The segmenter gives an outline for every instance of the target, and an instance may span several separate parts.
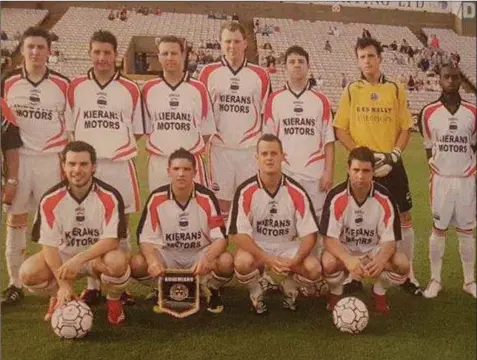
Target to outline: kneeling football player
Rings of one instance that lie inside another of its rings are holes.
[[[197,169],[196,159],[193,154],[181,147],[171,154],[168,161],[168,174],[171,180],[170,184],[159,187],[151,193],[143,211],[137,230],[137,236],[140,248],[140,253],[133,256],[131,260],[132,276],[140,282],[146,283],[163,276],[166,269],[190,269],[193,274],[201,276],[202,285],[207,289],[208,312],[219,313],[224,309],[219,289],[233,277],[233,257],[226,251],[227,245],[224,222],[220,210],[218,201],[212,191],[194,181]]]
[[[68,144],[62,152],[62,166],[66,179],[47,191],[41,200],[33,229],[33,240],[42,245],[42,250],[25,261],[20,268],[20,276],[25,287],[34,294],[50,296],[50,305],[44,319],[49,320],[55,308],[77,297],[72,288],[73,281],[82,276],[91,276],[100,280],[107,290],[108,321],[116,326],[124,321],[125,316],[120,299],[121,292],[127,285],[130,273],[126,254],[119,247],[119,240],[126,235],[126,225],[124,221],[124,204],[121,196],[117,190],[93,176],[96,166],[96,152],[92,146],[82,141],[76,141]]]
[[[286,275],[285,280],[279,285],[284,294],[283,306],[292,311],[296,310],[296,300],[300,288],[314,285],[321,276],[321,267],[317,258],[311,253],[316,242],[318,229],[315,213],[309,197],[304,189],[296,181],[282,173],[282,163],[285,159],[281,141],[276,135],[265,134],[258,140],[256,155],[259,170],[258,174],[248,179],[238,187],[234,197],[229,224],[229,235],[238,247],[234,260],[235,271],[238,281],[248,287],[253,308],[256,314],[264,314],[268,311],[264,296],[264,291],[259,281],[266,266],[276,273]]]
[[[404,253],[396,251],[396,242],[401,240],[401,229],[398,209],[386,188],[373,181],[375,161],[372,151],[365,147],[358,147],[351,151],[348,158],[348,180],[334,187],[327,195],[320,224],[320,232],[324,237],[325,250],[322,255],[322,263],[324,276],[330,287],[330,292],[327,309],[331,311],[338,301],[343,292],[343,283],[348,273],[357,278],[370,277],[376,279],[373,288],[373,298],[375,310],[382,313],[387,313],[389,309],[386,296],[386,291],[390,286],[405,283],[411,265]]]

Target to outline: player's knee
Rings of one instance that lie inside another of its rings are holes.
[[[321,261],[322,266],[322,270],[324,274],[330,274],[335,273],[338,267],[338,260],[330,253],[324,250]]]
[[[307,278],[310,280],[316,280],[320,277],[321,273],[321,265],[319,261],[313,256],[308,256],[304,261],[303,265],[305,270],[307,274]]]
[[[232,255],[228,252],[223,252],[219,257],[217,263],[217,270],[221,273],[232,273],[234,268],[234,260]]]
[[[108,275],[114,277],[119,277],[123,276],[126,271],[128,267],[127,254],[123,251],[119,249],[115,249],[107,253],[103,256],[103,261],[106,266],[108,270]]]
[[[7,226],[13,228],[22,228],[27,226],[27,222],[28,214],[26,213],[24,214],[9,214],[7,218]]]
[[[408,259],[404,253],[400,252],[396,252],[392,257],[393,267],[394,272],[395,272],[401,275],[405,275],[409,273],[410,269],[410,263]]]
[[[22,283],[26,286],[31,286],[37,284],[36,273],[33,268],[31,263],[27,260],[28,261],[23,262],[19,270],[19,277]]]
[[[446,233],[447,229],[440,229],[435,226],[433,226],[432,231],[434,234],[440,237],[442,237],[446,235]],[[458,231],[457,228],[456,230]]]
[[[143,273],[147,272],[147,263],[144,257],[141,253],[133,254],[130,260],[129,263],[131,270],[131,274],[133,278],[141,277]]]
[[[242,251],[240,251],[235,255],[234,260],[234,266],[235,268],[239,273],[246,274],[254,270],[253,268],[254,260],[253,256],[249,253]]]

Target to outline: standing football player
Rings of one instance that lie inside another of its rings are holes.
[[[6,76],[1,85],[2,96],[14,114],[23,145],[20,149],[18,177],[7,178],[6,183],[7,188],[16,187],[16,192],[7,213],[6,244],[6,260],[9,279],[9,286],[3,293],[2,303],[11,304],[20,301],[23,297],[22,285],[18,274],[19,268],[24,259],[26,244],[26,234],[28,211],[34,211],[44,193],[61,179],[61,171],[59,154],[68,142],[68,137],[65,128],[64,114],[69,80],[65,77],[47,67],[47,59],[50,54],[51,40],[47,31],[37,27],[30,27],[23,33],[20,43],[21,52],[24,59],[23,65]]]
[[[220,61],[203,67],[198,79],[207,86],[212,100],[217,130],[217,134],[212,137],[210,151],[210,186],[218,198],[222,214],[227,217],[230,208],[230,204],[237,186],[256,172],[256,163],[254,159],[254,148],[262,131],[262,113],[270,88],[270,82],[267,72],[262,68],[247,61],[245,55],[248,42],[245,28],[237,22],[225,22],[220,31],[220,42],[223,55]]]
[[[168,174],[168,157],[181,146],[195,155],[197,164],[197,177],[195,181],[207,187],[208,185],[205,164],[202,156],[210,136],[215,133],[215,125],[210,98],[206,86],[199,81],[192,79],[188,73],[184,71],[184,45],[182,40],[174,36],[163,36],[158,43],[158,58],[163,70],[163,78],[155,78],[145,83],[142,90],[147,136],[146,148],[150,155],[148,161],[148,180],[150,192],[170,181]]]
[[[119,248],[119,239],[125,237],[127,231],[124,215],[124,204],[118,191],[109,185],[93,177],[96,165],[96,154],[93,146],[81,141],[74,141],[66,146],[62,154],[62,165],[66,180],[62,181],[45,193],[40,203],[33,230],[33,240],[42,245],[42,250],[29,258],[21,265],[20,276],[26,288],[35,294],[50,296],[50,304],[44,320],[49,321],[56,308],[76,297],[73,288],[73,280],[86,275],[99,279],[108,290],[107,303],[108,311],[107,318],[112,325],[119,325],[124,321],[125,317],[120,298],[121,291],[126,287],[130,273],[127,254]]]
[[[68,90],[68,104],[70,109],[68,119],[68,130],[73,131],[75,139],[88,142],[96,149],[98,157],[95,175],[98,179],[110,184],[120,192],[125,204],[126,224],[128,224],[129,214],[140,210],[140,198],[138,180],[134,160],[137,154],[137,148],[136,141],[144,132],[140,91],[136,83],[125,77],[116,68],[117,44],[117,38],[108,31],[101,30],[94,33],[90,41],[89,55],[92,61],[93,66],[86,75],[73,79]],[[88,288],[82,293],[81,298],[90,305],[96,302],[100,299],[99,282],[88,277]],[[128,236],[121,240],[121,249],[130,252],[129,231]],[[122,296],[124,304],[134,304],[134,299],[126,291]]]
[[[152,280],[157,283],[157,278],[163,276],[166,269],[189,269],[196,275],[202,276],[207,293],[208,312],[219,313],[223,311],[223,304],[219,289],[233,277],[233,257],[226,251],[227,245],[224,222],[220,212],[218,201],[212,191],[194,181],[197,171],[196,156],[181,147],[171,154],[168,161],[168,173],[170,177],[170,183],[158,188],[151,193],[145,206],[138,226],[137,237],[141,252],[132,258],[131,265],[133,277],[141,282],[145,282],[151,285]]]
[[[446,233],[449,225],[455,226],[459,243],[459,249],[464,275],[464,281],[463,290],[476,298],[475,267],[475,240],[473,233],[476,223],[476,106],[462,99],[459,94],[461,82],[460,70],[451,65],[444,65],[440,71],[440,85],[442,89],[442,93],[439,99],[425,106],[420,113],[419,126],[423,138],[431,174],[430,189],[433,224],[432,232],[429,241],[429,256],[431,267],[431,278],[424,293],[425,298],[435,298],[442,289],[441,273],[443,256],[446,244]]]
[[[238,281],[249,289],[251,303],[256,314],[266,314],[268,310],[264,297],[264,290],[260,282],[261,274],[266,267],[278,274],[283,274],[287,278],[279,285],[284,295],[282,304],[284,308],[295,311],[299,288],[313,286],[321,274],[321,265],[312,252],[317,239],[318,228],[313,206],[306,192],[300,184],[282,172],[282,163],[284,156],[281,140],[273,134],[264,134],[259,138],[256,148],[256,157],[259,169],[258,173],[241,184],[235,194],[228,226],[230,238],[238,247],[234,260],[235,271]]]
[[[376,160],[375,181],[387,188],[398,205],[402,229],[402,240],[398,245],[411,263],[410,278],[401,286],[410,294],[420,296],[422,293],[412,271],[412,266],[414,247],[414,231],[412,225],[410,211],[412,207],[412,202],[408,179],[401,156],[409,141],[413,124],[412,117],[408,109],[406,92],[404,86],[391,80],[382,73],[380,67],[382,60],[382,48],[379,42],[372,38],[359,38],[355,47],[355,51],[359,68],[361,72],[361,78],[348,84],[342,94],[337,112],[333,124],[336,129],[336,136],[349,152],[357,146],[366,146],[374,152]],[[345,286],[345,293],[350,293],[362,289],[362,284],[358,279],[354,279]]]
[[[372,295],[374,307],[377,312],[384,313],[390,312],[386,295],[387,289],[394,285],[401,284],[406,280],[409,270],[409,263],[404,253],[397,251],[397,244],[401,239],[401,229],[398,209],[387,189],[373,181],[375,162],[374,153],[366,147],[358,147],[350,151],[348,158],[348,180],[332,188],[326,198],[320,224],[320,232],[324,237],[325,248],[322,257],[323,274],[330,287],[330,293],[328,299],[328,310],[332,310],[341,297],[346,273],[350,273],[359,278],[367,277],[375,278]]]

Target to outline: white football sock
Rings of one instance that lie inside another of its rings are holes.
[[[326,281],[328,282],[331,294],[341,296],[343,293],[343,284],[346,277],[346,275],[344,271],[340,271],[330,274],[323,274]]]
[[[442,258],[444,254],[445,250],[445,236],[439,235],[432,231],[429,241],[429,257],[431,269],[431,278],[435,280],[440,283],[441,283]]]
[[[116,300],[120,299],[121,292],[125,290],[129,281],[130,276],[131,272],[129,265],[126,271],[121,277],[114,277],[106,275],[104,273],[100,276],[102,284],[106,286],[107,292],[107,299],[112,300]]]
[[[39,284],[27,286],[25,284],[25,288],[30,292],[36,295],[42,296],[55,297],[57,293],[58,289],[58,287],[57,283],[55,279],[51,279],[53,280],[43,282]]]
[[[415,234],[412,225],[405,227],[401,227],[402,235],[402,240],[397,242],[398,249],[404,253],[408,259],[410,264],[410,268],[409,277],[413,283],[417,283],[414,273],[413,266],[414,248],[414,244]]]
[[[13,227],[7,226],[6,233],[6,247],[5,251],[7,270],[9,278],[9,286],[14,285],[21,289],[22,285],[19,275],[19,269],[25,258],[26,241],[26,226],[20,227]]]
[[[459,241],[459,249],[462,265],[464,277],[464,284],[468,284],[475,281],[475,277],[474,273],[475,269],[475,261],[476,257],[475,250],[475,240],[473,236],[472,232],[462,232],[458,231],[457,234]]]
[[[392,272],[386,270],[381,272],[381,273],[374,284],[373,289],[374,293],[378,295],[385,295],[389,288],[404,283],[407,278],[406,276],[402,276]]]
[[[208,278],[206,281],[206,286],[211,289],[219,289],[232,279],[233,275],[233,273],[230,277],[222,276],[218,275],[215,271],[213,271],[207,276]]]
[[[250,298],[256,299],[260,296],[263,296],[264,291],[259,281],[261,277],[261,275],[258,269],[257,269],[248,274],[241,274],[234,269],[238,282],[245,285],[249,289],[250,293]]]
[[[100,285],[101,283],[99,279],[96,279],[92,277],[88,276],[87,279],[87,289],[90,290],[98,290],[100,289]]]

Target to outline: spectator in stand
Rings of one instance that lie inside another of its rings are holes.
[[[256,34],[260,33],[260,20],[258,19],[256,19],[254,23],[254,34]]]
[[[368,29],[367,28],[363,28],[362,35],[361,37],[364,38],[371,38],[371,35]]]
[[[154,11],[154,15],[156,16],[160,16],[162,13],[161,9],[158,7],[156,7]]]
[[[273,50],[271,44],[268,42],[267,42],[263,45],[263,49],[268,50]]]
[[[0,39],[3,40],[8,40],[8,36],[6,32],[2,30],[1,32]]]
[[[21,40],[22,34],[18,31],[17,30],[13,36],[13,39],[19,41]],[[51,40],[54,41],[56,40]]]
[[[322,77],[320,76],[322,75],[318,75],[317,79],[316,80],[316,85],[317,89],[322,90],[324,86],[324,81]]]
[[[325,43],[324,50],[330,52],[330,53],[332,52],[332,48],[330,43],[329,40],[326,40]]]
[[[423,90],[424,85],[424,81],[422,77],[419,72],[416,72],[415,77],[415,87],[416,91],[419,91]]]
[[[414,52],[413,48],[410,46],[408,46],[407,51],[407,61],[408,65],[414,66],[415,65]]]
[[[237,21],[238,23],[239,19],[239,16],[234,12],[232,16],[232,21]]]
[[[407,39],[403,39],[403,40],[399,49],[399,53],[400,52],[404,54],[406,54],[408,50],[409,45],[408,44],[406,40]]]
[[[393,51],[397,51],[398,47],[397,42],[395,39],[389,46],[389,48]]]
[[[398,81],[402,84],[406,84],[407,80],[404,74],[402,72],[398,78]]]
[[[213,49],[220,50],[221,46],[220,48],[220,42],[217,40],[216,39],[212,47]]]
[[[458,67],[459,64],[461,59],[459,53],[458,55],[457,50],[455,53],[451,53],[451,55],[450,59],[454,67]]]
[[[415,89],[415,81],[412,75],[411,76],[410,74],[409,79],[407,83],[407,87],[409,91],[414,91]]]
[[[431,36],[430,47],[434,49],[439,49],[440,45],[440,43],[439,39],[436,34],[432,34]]]
[[[51,64],[57,64],[58,62],[59,55],[59,51],[55,50],[57,51],[52,52],[54,53],[52,54],[48,57],[48,63]]]
[[[342,73],[341,86],[343,89],[346,88],[346,87],[348,83],[348,81],[346,77],[345,73]]]
[[[126,21],[127,19],[127,11],[126,7],[122,7],[121,11],[120,9],[119,19],[122,21]]]
[[[418,65],[418,66],[423,72],[427,72],[428,71],[430,67],[430,63],[428,59],[426,57],[422,57]]]
[[[215,19],[215,16],[213,12],[211,11],[209,11],[208,18],[209,19]]]
[[[115,20],[115,16],[114,11],[115,10],[111,9],[108,15],[108,20],[112,21]]]

